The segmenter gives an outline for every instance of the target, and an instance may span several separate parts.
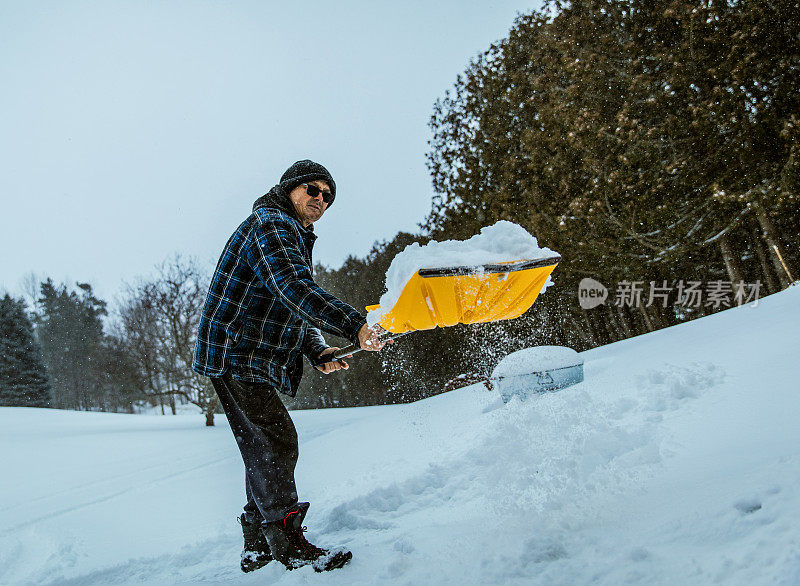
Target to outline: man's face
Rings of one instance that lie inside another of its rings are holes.
[[[304,227],[306,227],[321,218],[328,205],[323,201],[323,197],[320,192],[316,197],[312,197],[308,194],[304,185],[299,185],[288,194]],[[321,180],[314,180],[307,183],[316,186],[324,191],[331,191],[327,183]]]

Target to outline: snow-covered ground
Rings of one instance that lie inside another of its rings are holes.
[[[234,520],[242,503],[243,472],[234,441],[222,417],[215,428],[204,428],[202,416],[151,417],[0,408],[0,584],[224,583],[441,584],[800,584],[800,387],[796,371],[800,349],[800,286],[759,303],[584,353],[586,382],[562,391],[504,405],[495,394],[475,385],[410,405],[294,412],[302,444],[297,476],[301,499],[313,502],[307,520],[310,540],[324,545],[344,544],[355,552],[350,566],[321,576],[307,568],[287,573],[276,562],[249,576],[239,573],[240,529]]]

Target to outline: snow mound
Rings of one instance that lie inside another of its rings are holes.
[[[562,346],[541,346],[537,347],[527,348],[509,354],[500,361],[493,371],[492,378],[516,376],[579,365],[583,364],[583,358],[573,349]]]
[[[439,242],[433,241],[423,246],[415,243],[408,246],[394,258],[386,274],[386,292],[381,297],[379,303],[380,309],[369,312],[367,318],[369,325],[376,325],[385,313],[389,312],[394,306],[407,283],[419,269],[458,266],[473,266],[482,264],[544,258],[558,254],[549,249],[539,247],[537,239],[520,226],[509,221],[501,220],[491,226],[482,228],[480,233],[464,241],[454,240]],[[542,290],[553,284],[549,277]]]
[[[491,377],[504,402],[508,402],[515,396],[524,399],[532,394],[560,390],[583,381],[583,358],[573,349],[561,346],[542,346],[524,349],[510,354],[503,358],[495,368]]]

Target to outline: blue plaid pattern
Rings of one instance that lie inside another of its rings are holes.
[[[274,207],[258,207],[235,231],[224,248],[212,279],[199,327],[199,333],[192,366],[195,371],[208,377],[220,377],[229,369],[236,380],[253,383],[269,383],[285,394],[295,395],[302,373],[302,355],[316,358],[327,346],[319,330],[359,343],[357,333],[366,320],[357,310],[321,289],[312,279],[312,250],[316,236],[311,228],[307,229],[285,210],[285,201]]]

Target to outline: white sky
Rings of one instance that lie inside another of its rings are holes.
[[[89,281],[101,297],[112,302],[124,282],[151,273],[155,265],[176,252],[195,257],[211,270],[232,230],[249,214],[253,200],[268,190],[293,161],[308,157],[327,166],[337,183],[337,202],[316,226],[315,260],[337,268],[348,255],[364,256],[375,241],[389,239],[401,230],[414,232],[429,210],[432,191],[425,160],[432,107],[473,57],[506,34],[516,15],[539,4],[536,0],[406,2],[132,1],[71,1],[27,2],[0,0],[0,288],[20,296],[24,277],[32,272],[59,281]]]

